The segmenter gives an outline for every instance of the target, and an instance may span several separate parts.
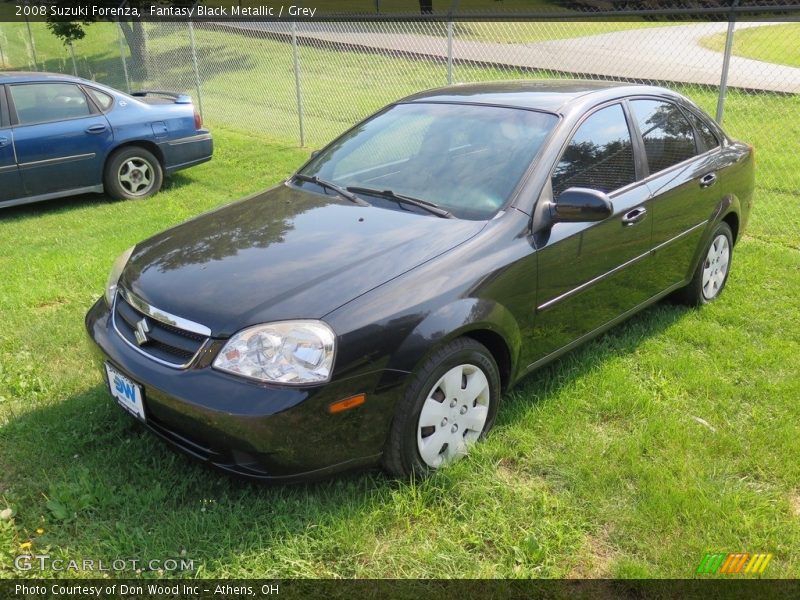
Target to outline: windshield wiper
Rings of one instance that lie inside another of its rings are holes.
[[[347,189],[336,184],[319,178],[316,176],[310,176],[297,173],[292,178],[305,182],[313,183],[321,187],[329,189],[352,202],[362,206],[369,206],[369,203],[359,197]]]
[[[347,188],[348,191],[379,196],[401,203],[413,205],[442,218],[454,218],[454,215],[445,209],[434,203],[413,197],[396,193],[391,190],[381,190],[364,187],[353,186]]]

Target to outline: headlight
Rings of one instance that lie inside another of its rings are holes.
[[[220,370],[260,381],[293,385],[320,383],[330,379],[334,356],[335,335],[331,328],[321,321],[307,320],[297,320],[258,325],[239,332],[228,341],[214,361],[213,366]]]
[[[109,307],[111,307],[116,293],[119,279],[134,249],[133,245],[115,259],[108,277],[105,292],[105,298]]]

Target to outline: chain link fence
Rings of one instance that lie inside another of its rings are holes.
[[[86,38],[66,46],[39,23],[0,23],[0,68],[42,70],[72,73],[126,90],[163,88],[192,94],[210,126],[237,129],[293,144],[317,147],[392,100],[414,92],[450,83],[517,79],[574,77],[662,83],[690,97],[724,124],[729,134],[753,143],[757,150],[758,196],[749,234],[800,249],[800,44],[800,23],[752,22],[519,22],[445,22],[423,21],[335,22],[142,23],[134,24],[97,23],[87,27]]]

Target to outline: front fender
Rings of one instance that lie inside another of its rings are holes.
[[[504,345],[508,355],[510,377],[514,380],[521,344],[521,333],[517,321],[509,310],[501,304],[491,299],[463,298],[437,308],[426,316],[406,337],[394,353],[387,368],[413,373],[433,351],[452,340],[465,335],[480,338],[483,334],[487,334]]]

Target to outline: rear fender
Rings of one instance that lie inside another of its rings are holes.
[[[714,232],[720,223],[730,214],[736,214],[741,223],[741,204],[737,196],[733,194],[727,194],[716,206],[709,220],[702,237],[698,245],[685,278],[688,282],[692,277],[705,254],[705,250],[710,242]]]

